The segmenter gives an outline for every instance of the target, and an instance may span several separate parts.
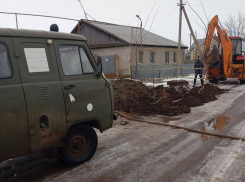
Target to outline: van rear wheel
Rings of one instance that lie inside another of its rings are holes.
[[[61,158],[61,161],[70,166],[78,165],[88,161],[93,157],[95,153],[97,148],[98,140],[97,135],[93,128],[87,125],[79,125],[81,126],[76,126],[69,131],[64,141],[63,146],[59,148],[59,154]]]

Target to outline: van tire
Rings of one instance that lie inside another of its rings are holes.
[[[67,165],[72,166],[78,165],[88,161],[93,157],[96,151],[98,143],[98,139],[95,130],[91,127],[87,125],[81,125],[71,128],[71,129],[68,133],[64,141],[63,146],[57,149],[61,158],[60,160]]]

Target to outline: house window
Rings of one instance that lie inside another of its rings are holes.
[[[169,52],[166,52],[165,55],[165,64],[169,64]]]
[[[154,64],[155,60],[155,52],[150,52],[150,63],[153,64]]]
[[[139,53],[139,63],[142,64],[143,64],[143,52],[141,50]]]
[[[173,62],[176,63],[176,52],[174,52],[173,55]]]

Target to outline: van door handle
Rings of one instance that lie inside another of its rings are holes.
[[[70,85],[68,86],[64,86],[64,90],[68,90],[75,89],[77,87],[74,85]]]

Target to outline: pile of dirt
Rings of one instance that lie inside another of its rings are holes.
[[[162,85],[152,88],[146,86],[140,82],[126,79],[127,80],[120,80],[112,81],[114,92],[114,100],[115,110],[123,111],[131,114],[148,115],[158,114],[162,114],[170,116],[191,112],[190,107],[193,107],[202,105],[205,103],[216,100],[216,95],[222,94],[226,91],[217,87],[209,84],[205,84],[204,87],[197,87],[190,89],[188,87],[187,82],[182,80],[184,84],[173,86],[173,84],[169,87],[163,87]]]

